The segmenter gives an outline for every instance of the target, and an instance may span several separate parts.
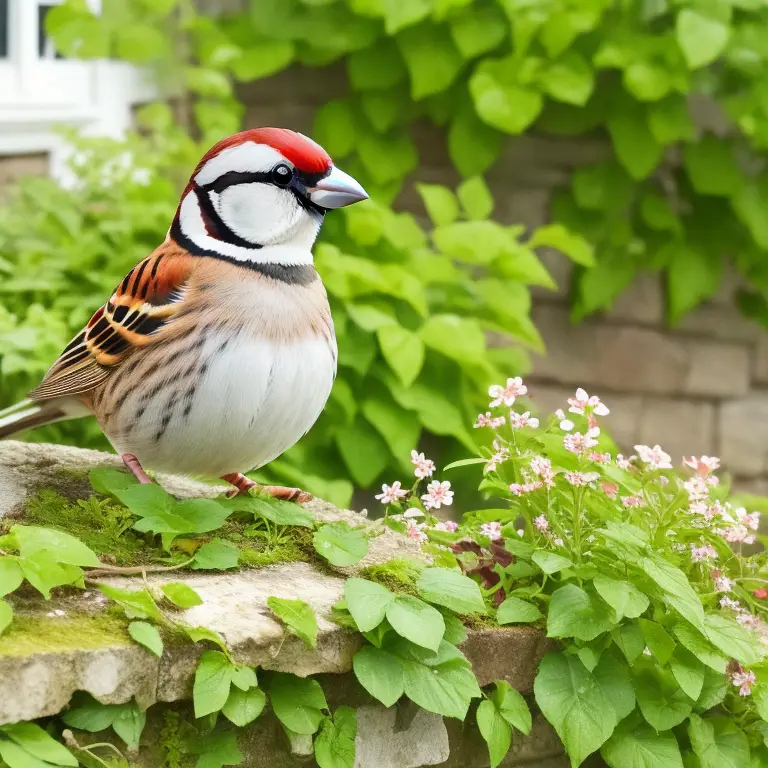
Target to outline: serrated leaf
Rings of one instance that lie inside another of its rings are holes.
[[[146,648],[159,658],[163,653],[163,643],[158,630],[155,626],[146,622],[138,621],[132,621],[128,627],[128,632],[135,641]]]
[[[309,648],[316,648],[318,629],[316,616],[312,607],[302,600],[295,600],[273,597],[269,597],[267,603],[269,607],[286,625],[290,630],[306,643]]]

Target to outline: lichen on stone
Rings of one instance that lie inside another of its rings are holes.
[[[405,593],[417,596],[416,584],[424,565],[414,559],[396,558],[384,563],[373,565],[361,569],[360,576],[371,581],[381,584],[396,593]]]

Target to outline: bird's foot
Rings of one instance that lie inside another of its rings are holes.
[[[226,495],[232,497],[243,494],[247,494],[253,487],[264,493],[277,499],[291,501],[299,503],[305,503],[312,500],[312,495],[300,489],[280,486],[268,485],[260,485],[251,480],[241,473],[231,473],[220,478],[236,487]]]
[[[135,454],[126,453],[121,456],[123,463],[136,477],[141,484],[150,484],[153,482],[144,470]]]

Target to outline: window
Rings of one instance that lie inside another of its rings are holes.
[[[61,59],[63,57],[55,48],[52,40],[46,36],[45,29],[45,20],[48,13],[56,4],[50,3],[40,3],[38,7],[38,21],[37,28],[38,56],[42,59]]]
[[[4,59],[8,57],[9,53],[9,0],[0,0],[0,59]]]

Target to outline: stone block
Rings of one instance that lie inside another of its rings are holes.
[[[265,78],[237,86],[237,97],[249,108],[267,103],[278,104],[292,103],[313,107],[319,107],[331,100],[348,96],[349,90],[346,69],[343,63],[339,62],[325,67],[307,67],[295,66]],[[285,127],[296,128],[289,124],[281,124]]]
[[[718,427],[719,441],[718,454],[731,472],[735,475],[746,478],[753,478],[768,473],[768,392],[753,392],[748,396],[723,403],[719,407]]]
[[[716,343],[700,341],[684,340],[683,345],[687,354],[689,365],[685,381],[681,391],[687,394],[718,398],[730,398],[748,394],[750,387],[750,352],[747,346],[734,343]]]
[[[729,305],[721,305],[708,303],[687,314],[676,327],[676,331],[697,336],[703,339],[756,344],[762,339],[768,341],[768,330],[741,314],[736,307]]]
[[[763,385],[768,384],[768,333],[764,330],[760,335],[754,348],[754,353],[752,371],[753,380],[758,383]]]
[[[660,444],[672,458],[673,465],[678,466],[683,456],[706,454],[711,455],[717,450],[715,437],[716,407],[710,402],[662,398],[648,398],[643,401],[642,413],[639,423],[638,442],[651,445]]]
[[[573,262],[561,253],[550,248],[541,248],[537,250],[537,254],[556,284],[555,290],[542,286],[531,286],[531,295],[535,298],[539,298],[546,303],[558,302],[563,308],[567,309],[572,288],[574,268]]]
[[[660,278],[657,274],[639,273],[632,282],[618,297],[613,306],[607,311],[606,316],[612,319],[640,325],[650,325],[661,326],[664,320],[665,304]]]

